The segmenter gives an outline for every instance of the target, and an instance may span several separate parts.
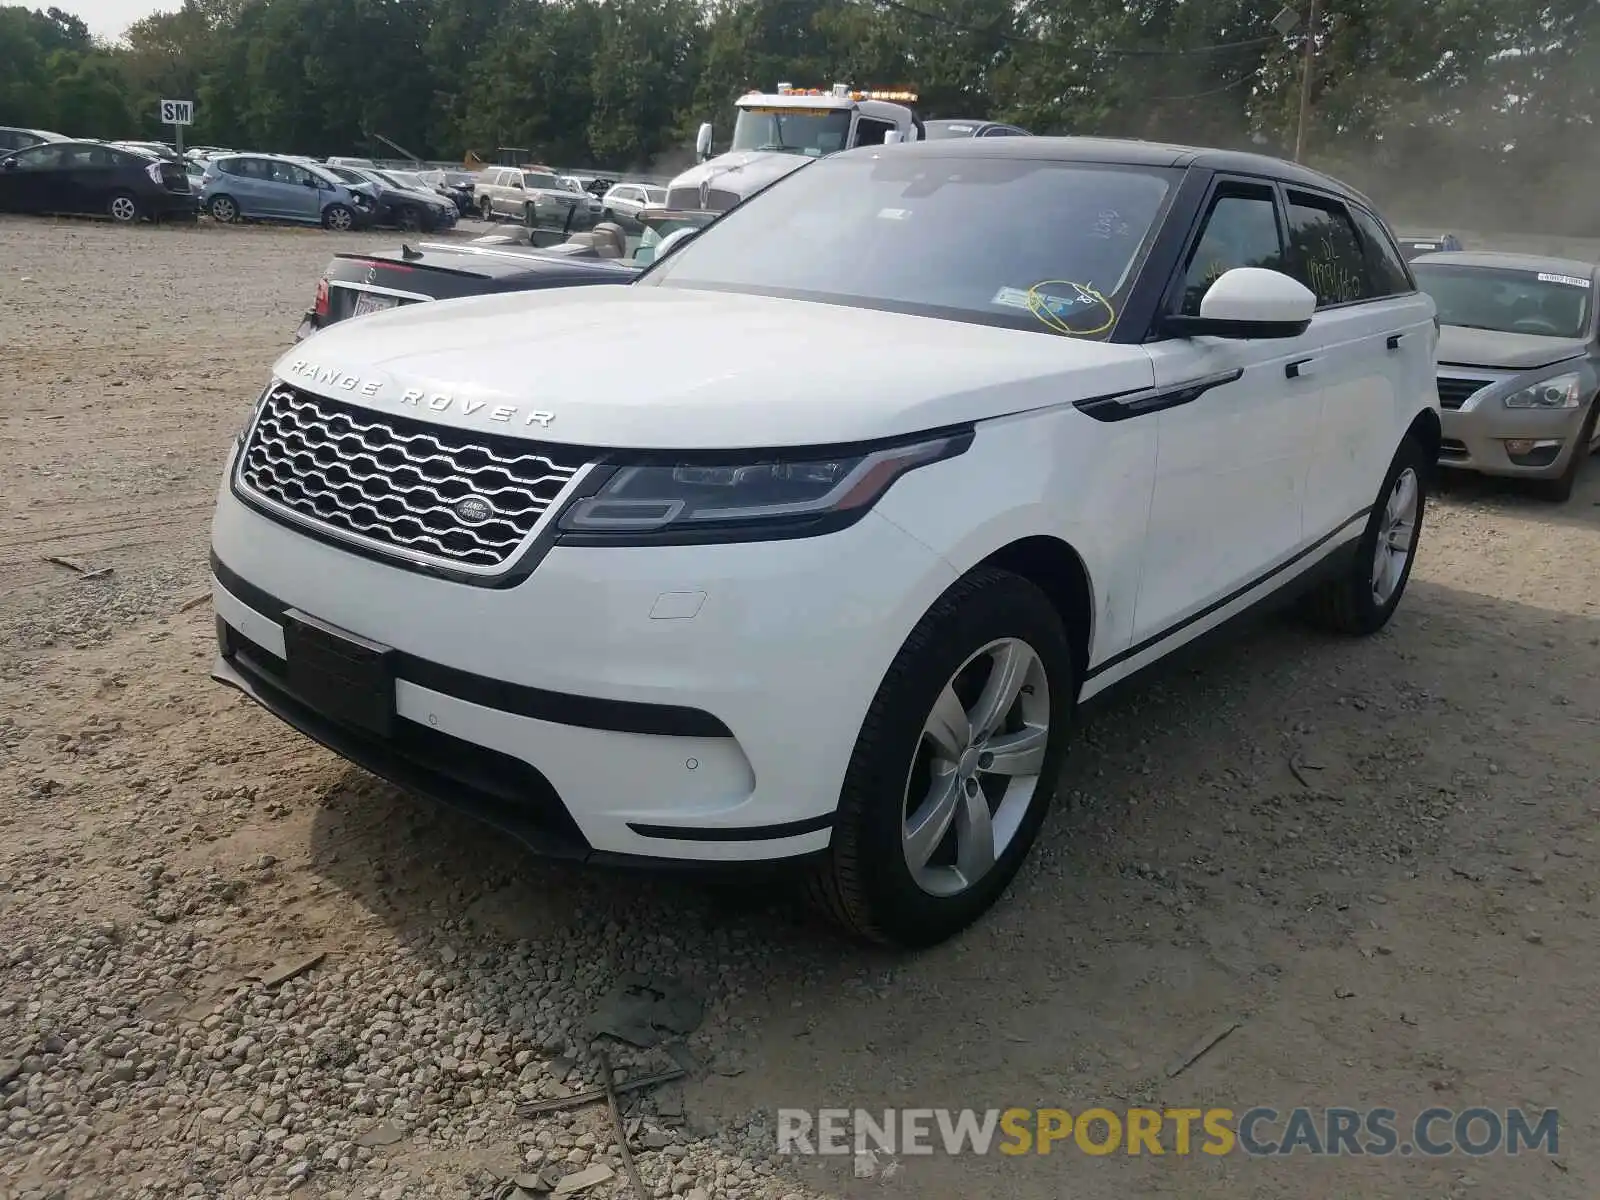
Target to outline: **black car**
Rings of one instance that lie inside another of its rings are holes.
[[[199,207],[183,165],[139,151],[88,141],[51,141],[14,151],[0,158],[0,212],[105,215],[123,224],[139,220],[194,219]]]
[[[47,142],[56,142],[72,140],[63,135],[45,130],[0,126],[0,155],[19,149]]]
[[[346,184],[364,189],[373,195],[375,208],[373,225],[393,227],[409,231],[433,232],[439,229],[454,227],[459,217],[455,203],[431,189],[425,191],[403,187],[394,179],[378,169],[328,165],[321,168]]]
[[[923,122],[923,140],[943,140],[947,139],[1016,136],[1031,136],[1030,132],[1017,126],[984,120],[972,119],[937,119]]]
[[[463,244],[422,243],[417,249],[404,245],[392,252],[339,254],[333,259],[318,282],[313,306],[305,315],[295,335],[296,342],[337,321],[406,304],[495,293],[630,282],[668,246],[704,226],[719,214],[707,212],[674,213],[664,209],[646,213],[644,237],[630,241],[615,223],[604,223],[555,245],[537,246],[526,243],[533,233],[524,229]]]
[[[434,169],[416,172],[421,178],[456,204],[460,216],[466,216],[475,212],[476,206],[475,190],[476,176],[469,172]]]

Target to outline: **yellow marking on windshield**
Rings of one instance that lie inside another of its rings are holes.
[[[1107,332],[1116,323],[1117,315],[1110,301],[1096,289],[1072,280],[1044,280],[1034,284],[1027,290],[1027,306],[1032,315],[1055,332],[1074,337],[1091,337]],[[1087,311],[1097,308],[1102,310],[1106,318],[1103,323],[1089,329],[1076,329],[1069,323],[1064,312],[1080,307]],[[1051,295],[1044,290],[1050,288],[1071,288],[1073,293],[1070,299]]]

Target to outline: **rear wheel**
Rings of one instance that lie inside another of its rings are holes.
[[[1600,410],[1600,399],[1592,402],[1578,433],[1576,441],[1562,474],[1552,479],[1538,481],[1537,488],[1541,495],[1554,502],[1563,503],[1571,498],[1577,479],[1590,455],[1595,429],[1596,415]]]
[[[492,202],[489,197],[485,196],[480,199],[478,203],[479,212],[481,219],[487,222],[493,221],[494,217]]]
[[[1336,633],[1361,636],[1375,633],[1387,623],[1401,599],[1409,579],[1425,514],[1427,482],[1431,465],[1419,441],[1407,435],[1395,456],[1349,565],[1307,598],[1308,612],[1316,622]]]
[[[240,214],[236,202],[230,197],[226,195],[218,195],[213,197],[209,203],[209,211],[213,219],[221,223],[232,223],[238,220]]]
[[[330,230],[338,232],[345,232],[353,229],[355,220],[353,211],[345,205],[339,204],[332,204],[325,210],[323,221],[325,227]]]
[[[402,231],[415,232],[422,230],[424,225],[424,218],[420,210],[412,206],[404,206],[397,215],[397,224]]]
[[[1065,629],[1054,606],[1032,583],[1010,572],[980,568],[953,585],[914,629],[886,674],[863,723],[843,784],[829,855],[814,869],[809,889],[819,907],[848,931],[873,941],[908,947],[932,945],[965,928],[991,906],[1013,878],[1043,822],[1060,771],[1075,697],[1072,658]]]
[[[115,221],[125,225],[139,220],[140,210],[136,197],[130,192],[117,192],[110,200],[107,207],[108,215]]]

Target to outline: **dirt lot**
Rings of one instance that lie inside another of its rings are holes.
[[[911,959],[844,944],[780,898],[557,870],[530,860],[474,826],[375,783],[207,681],[206,523],[223,449],[295,325],[329,252],[373,239],[250,229],[141,230],[0,220],[0,932],[0,1196],[480,1197],[495,1193],[498,1172],[618,1163],[603,1106],[529,1118],[515,1104],[590,1086],[600,1075],[584,1028],[597,999],[629,971],[685,980],[707,1000],[691,1075],[634,1107],[641,1168],[654,1195],[716,1200],[797,1196],[1046,1197],[1584,1197],[1600,1195],[1600,1079],[1592,1030],[1600,1005],[1595,778],[1600,777],[1600,469],[1558,508],[1488,483],[1456,486],[1432,509],[1411,591],[1391,629],[1361,645],[1329,640],[1277,619],[1189,659],[1091,719],[1070,761],[1068,793],[1008,901],[961,940]],[[774,1161],[775,1107],[1256,1106],[1557,1107],[1562,1115],[1558,1156],[1341,1159],[1086,1155],[1066,1144],[1047,1157],[905,1158],[858,1180],[848,1160]],[[1239,1028],[1175,1079],[1167,1067],[1208,1030],[1236,1020]],[[630,1077],[673,1065],[659,1049],[613,1055]]]

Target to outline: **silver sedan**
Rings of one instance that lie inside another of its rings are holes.
[[[1459,251],[1419,256],[1411,265],[1419,286],[1434,298],[1441,323],[1437,375],[1443,430],[1441,466],[1536,480],[1551,499],[1566,500],[1596,438],[1596,394],[1600,389],[1600,307],[1596,298],[1600,280],[1594,263],[1521,254]]]

